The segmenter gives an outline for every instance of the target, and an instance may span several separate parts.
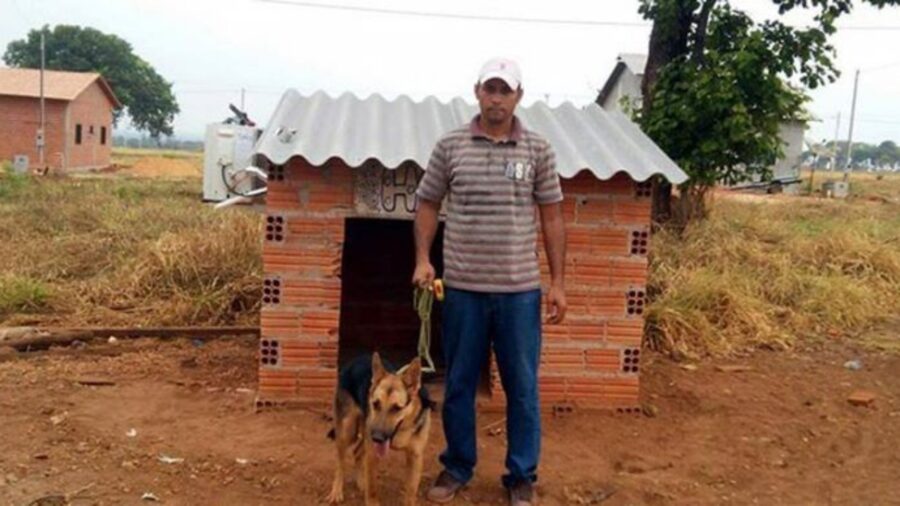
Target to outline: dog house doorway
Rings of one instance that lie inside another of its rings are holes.
[[[411,281],[415,265],[413,221],[397,219],[349,218],[345,220],[345,230],[341,269],[341,302],[338,353],[339,367],[359,355],[376,351],[397,366],[406,363],[417,355],[420,321],[413,305],[413,289]],[[441,304],[434,302],[431,320],[431,355],[437,370],[436,377],[443,377],[444,364],[441,342]],[[438,229],[432,248],[431,256],[438,278],[443,274],[443,223]]]

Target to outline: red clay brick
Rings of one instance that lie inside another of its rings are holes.
[[[589,349],[585,351],[585,357],[586,367],[588,371],[605,372],[617,372],[621,366],[619,349]]]
[[[608,321],[607,326],[606,339],[608,343],[628,346],[639,347],[643,338],[644,323],[643,319],[634,319],[632,320],[618,319]]]
[[[612,261],[610,284],[615,287],[627,287],[631,285],[638,285],[642,286],[646,285],[648,276],[648,263],[646,258],[618,258]]]
[[[581,254],[590,255],[627,255],[630,251],[630,237],[627,230],[605,227],[570,226],[567,229],[567,249],[570,254],[577,255]]]
[[[627,174],[620,172],[613,176],[610,180],[600,181],[599,193],[610,195],[627,196],[634,196],[635,192],[635,182]]]
[[[616,224],[629,225],[646,225],[650,222],[651,214],[651,205],[650,200],[646,199],[635,200],[631,199],[620,198],[615,201],[613,216],[613,220]]]
[[[340,279],[285,279],[283,283],[282,298],[284,303],[301,307],[314,307],[321,306],[333,308],[338,308],[340,304]]]
[[[262,337],[285,338],[293,338],[300,335],[300,315],[293,311],[288,311],[266,307],[263,307],[261,311],[261,320],[260,324]]]
[[[286,247],[282,244],[265,241],[263,248],[263,262],[267,273],[312,275],[325,276],[333,276],[338,273],[341,263],[340,248],[337,246],[329,248],[306,248]],[[298,242],[302,239],[294,238]]]
[[[584,197],[576,201],[575,212],[575,224],[595,224],[608,223],[612,221],[614,216],[614,204],[612,200],[605,198],[590,198]]]
[[[572,370],[583,371],[585,368],[585,350],[576,348],[559,348],[552,345],[548,345],[543,348],[541,355],[541,367],[546,371],[551,372],[555,371]]]

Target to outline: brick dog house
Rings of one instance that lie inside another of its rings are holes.
[[[468,122],[477,112],[477,107],[457,98],[446,104],[432,98],[417,103],[404,96],[390,102],[377,95],[362,100],[348,94],[335,99],[321,92],[307,98],[292,90],[285,93],[255,149],[269,175],[263,253],[264,275],[257,406],[262,407],[295,403],[331,403],[339,366],[359,353],[378,350],[398,365],[415,356],[420,323],[412,305],[414,191],[436,141],[442,134]],[[687,176],[624,115],[603,111],[596,103],[580,109],[568,103],[554,109],[540,103],[517,111],[525,126],[544,135],[554,146],[565,199],[563,203],[568,241],[566,276],[569,311],[565,324],[544,327],[539,390],[544,407],[608,408],[630,410],[637,407],[650,232],[650,177],[657,174],[679,184]],[[488,409],[501,407],[505,401],[493,359],[485,371],[479,405]],[[432,320],[432,354],[441,378],[440,305],[436,303]],[[442,233],[440,229],[431,255],[440,277],[442,269]],[[542,274],[550,279],[541,244]]]

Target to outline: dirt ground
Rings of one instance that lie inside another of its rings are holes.
[[[643,370],[643,396],[654,415],[577,413],[563,418],[546,417],[539,485],[543,504],[659,505],[664,504],[900,504],[900,356],[860,350],[835,338],[814,348],[785,352],[759,352],[727,363],[751,366],[746,372],[720,372],[714,367],[725,363],[701,362],[694,369],[651,354]],[[204,344],[147,339],[38,353],[28,358],[5,358],[0,364],[0,504],[25,505],[45,496],[66,495],[72,504],[153,504],[140,498],[150,492],[165,505],[228,504],[317,504],[327,492],[334,463],[324,414],[306,410],[254,413],[255,340],[220,340]],[[499,481],[505,449],[503,435],[492,437],[479,431],[480,463],[475,479],[454,504],[505,504]],[[399,503],[400,471],[383,472],[382,497],[386,506]],[[429,450],[423,489],[439,470],[436,460],[443,438],[437,422]],[[847,395],[861,387],[878,395],[872,407],[850,406]],[[111,380],[115,385],[83,387],[79,380]],[[859,358],[864,368],[853,372],[842,365],[850,358]],[[361,504],[360,493],[350,483],[348,505]],[[482,414],[480,428],[500,419],[500,414]],[[402,457],[392,454],[386,467],[402,466]],[[65,504],[48,499],[33,504]],[[184,461],[164,463],[166,456]]]
[[[187,158],[144,157],[137,160],[132,166],[124,168],[122,174],[131,175],[137,177],[169,177],[173,178],[196,177],[202,175],[202,169],[195,160]]]

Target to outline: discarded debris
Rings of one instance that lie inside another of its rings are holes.
[[[685,370],[690,371],[694,371],[698,370],[698,366],[695,364],[681,364],[680,367]]]
[[[34,327],[6,327],[4,328],[0,328],[0,342],[11,341],[26,338],[32,338],[43,333]]]
[[[650,418],[654,418],[658,416],[659,412],[659,407],[649,403],[642,406],[642,413],[646,416]]]
[[[196,357],[192,357],[185,359],[180,362],[180,366],[183,368],[196,368],[198,365],[198,361],[197,363]]]
[[[754,370],[752,366],[744,365],[718,365],[714,367],[718,372],[733,373],[746,372]]]
[[[94,486],[94,482],[90,484],[72,492],[63,495],[57,494],[44,496],[34,500],[27,505],[29,506],[65,506],[69,505],[71,501],[79,496]]]
[[[236,458],[235,461],[238,465],[246,465],[250,462],[249,461],[248,459],[240,458]]]
[[[505,423],[507,419],[505,417],[497,420],[488,424],[483,427],[483,430],[489,433],[493,430],[498,427],[502,427]]]
[[[115,386],[117,382],[110,380],[98,378],[78,378],[73,381],[79,384],[85,386]]]
[[[28,506],[67,506],[69,503],[67,499],[64,495],[47,495],[34,500],[29,503],[28,502]]]
[[[849,360],[843,364],[843,367],[849,370],[857,371],[863,368],[862,362],[857,359]]]
[[[131,428],[126,432],[126,436],[130,438],[133,438],[137,436],[137,431],[135,428]]]
[[[67,418],[68,413],[67,412],[63,412],[63,413],[51,416],[50,419],[51,423],[55,426],[59,425],[64,422]]]
[[[169,456],[164,455],[160,455],[158,458],[159,461],[165,464],[173,464],[182,463],[184,462],[184,458],[169,457]]]
[[[114,345],[118,343],[118,339],[116,337],[112,336],[110,338],[109,336],[108,342],[109,344],[113,344]]]
[[[848,402],[855,406],[861,406],[865,407],[869,406],[873,404],[876,398],[875,394],[871,392],[863,390],[857,390],[852,393],[848,398]]]
[[[150,492],[146,492],[141,496],[141,500],[146,501],[158,502],[160,501],[159,497],[154,494]]]
[[[568,487],[564,487],[564,494],[569,504],[588,505],[593,505],[602,503],[614,495],[618,491],[614,488],[610,487],[606,487],[596,490],[573,490]]]

